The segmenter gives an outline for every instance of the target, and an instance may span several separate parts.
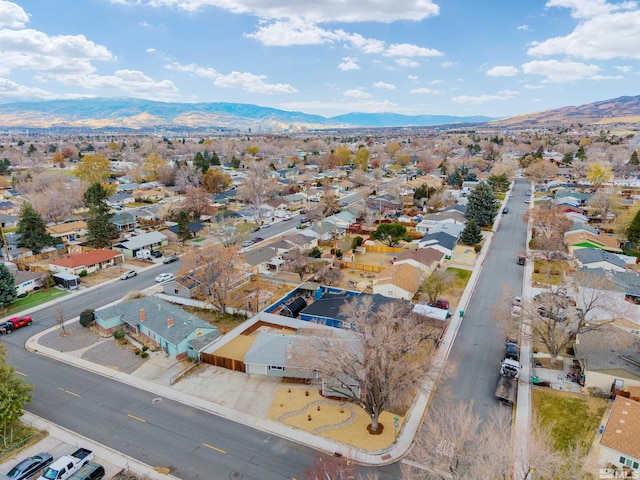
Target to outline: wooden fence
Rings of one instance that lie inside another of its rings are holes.
[[[385,253],[400,253],[404,251],[402,248],[393,247],[389,247],[384,245],[370,245],[366,244],[362,246],[364,246],[368,252]]]
[[[349,268],[363,271],[376,273],[380,272],[386,268],[386,266],[370,265],[352,262],[343,261],[341,264],[343,268]]]
[[[201,353],[201,359],[203,363],[205,363],[235,371],[246,373],[246,366],[242,361],[207,353]]]

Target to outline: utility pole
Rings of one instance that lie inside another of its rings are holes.
[[[7,243],[5,234],[4,229],[1,223],[0,224],[0,233],[1,235],[4,248],[6,261],[8,262],[10,261],[8,245]]]

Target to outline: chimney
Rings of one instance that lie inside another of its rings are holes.
[[[168,318],[167,321],[167,328],[169,328],[173,326],[174,322],[173,318]]]
[[[144,309],[141,308],[139,312],[140,322],[144,322],[146,320],[145,313]]]

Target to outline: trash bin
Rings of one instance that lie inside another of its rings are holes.
[[[539,383],[539,379],[538,376],[532,376],[532,382],[534,385]]]
[[[460,317],[463,318],[464,316],[464,312],[465,314],[464,310],[460,310],[459,313]]]

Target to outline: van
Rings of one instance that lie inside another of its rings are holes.
[[[90,461],[67,480],[102,480],[105,475],[105,470],[103,466],[99,464]]]

